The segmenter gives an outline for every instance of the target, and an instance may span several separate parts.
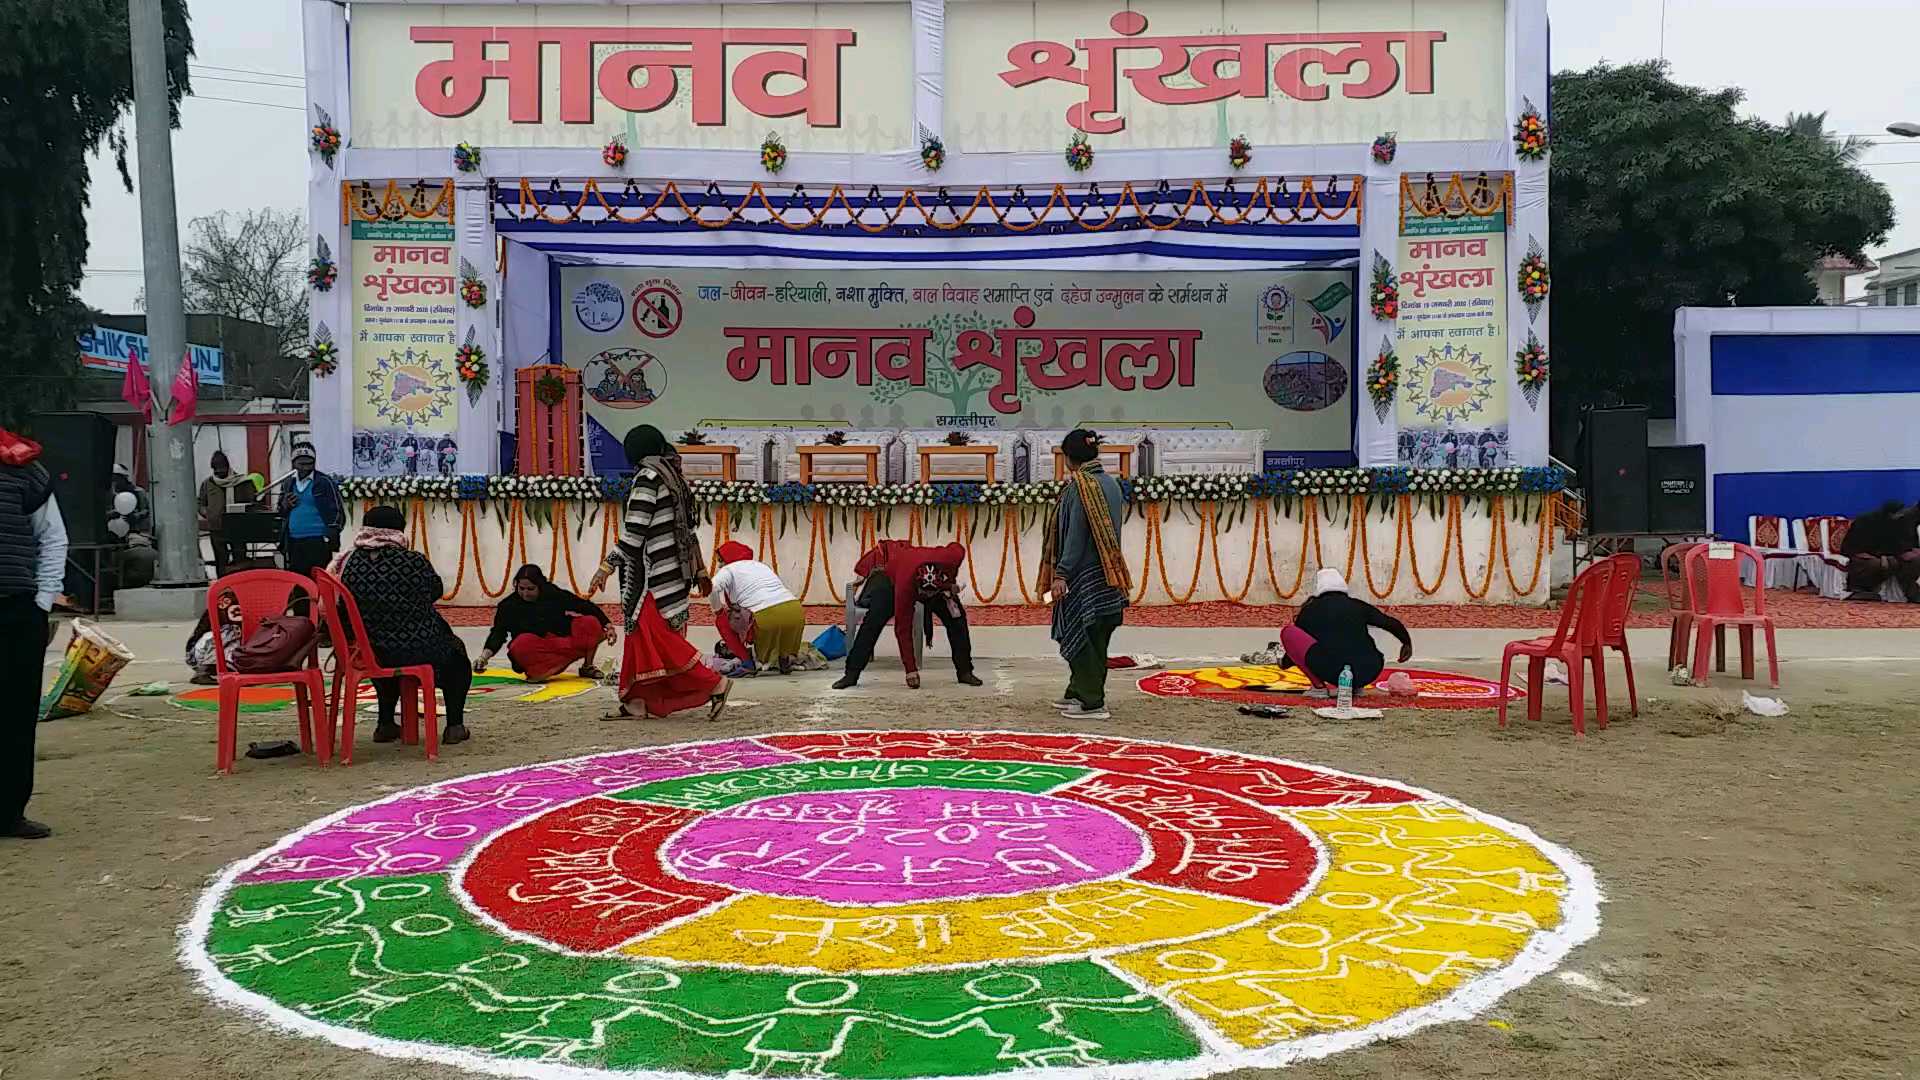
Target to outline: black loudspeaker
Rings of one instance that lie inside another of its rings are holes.
[[[1592,410],[1586,417],[1582,471],[1587,497],[1588,532],[1594,534],[1646,533],[1648,529],[1648,410],[1643,407]]]
[[[42,462],[51,474],[71,545],[114,543],[106,527],[112,499],[111,483],[115,454],[115,425],[103,414],[87,412],[49,413],[36,418],[32,432],[43,447]]]
[[[1660,534],[1705,533],[1707,517],[1705,447],[1701,445],[1651,447],[1648,451],[1648,532]]]

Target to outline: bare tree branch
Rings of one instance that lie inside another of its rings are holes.
[[[308,292],[305,261],[308,246],[304,221],[298,213],[266,208],[237,214],[225,212],[192,220],[183,254],[183,290],[187,311],[196,314],[213,314],[262,323],[279,329],[279,352],[282,359],[299,355],[308,334]]]

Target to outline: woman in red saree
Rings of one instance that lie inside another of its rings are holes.
[[[593,580],[588,595],[596,593],[616,570],[620,572],[626,635],[620,679],[622,710],[608,719],[660,717],[704,706],[712,720],[724,709],[732,683],[702,664],[700,653],[684,639],[693,590],[705,583],[704,566],[697,538],[689,489],[681,472],[678,454],[656,427],[644,424],[628,432],[623,444],[635,471],[620,535]]]

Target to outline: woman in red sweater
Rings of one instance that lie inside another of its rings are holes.
[[[856,686],[888,621],[893,623],[908,687],[918,689],[920,681],[913,645],[915,603],[925,604],[929,613],[941,621],[949,637],[958,682],[977,687],[983,682],[974,674],[969,626],[957,592],[957,571],[965,559],[965,550],[958,542],[939,548],[914,547],[902,541],[886,540],[862,556],[853,569],[864,580],[861,597],[868,613],[849,649],[844,676],[833,687],[838,690]]]

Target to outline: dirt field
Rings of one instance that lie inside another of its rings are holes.
[[[1490,712],[1395,713],[1383,722],[1251,721],[1227,707],[1114,694],[1114,733],[1282,756],[1416,784],[1531,827],[1590,862],[1606,894],[1600,932],[1561,968],[1503,999],[1488,1015],[1288,1070],[1301,1078],[1671,1078],[1860,1080],[1920,1075],[1920,706],[1920,661],[1888,664],[1800,663],[1789,670],[1793,715],[1772,721],[1734,713],[1739,684],[1723,679],[1717,691],[1676,690],[1647,670],[1645,712],[1576,743],[1567,727],[1563,693],[1549,694],[1546,723],[1499,731]],[[1044,702],[1058,690],[1058,665],[1033,660],[984,663],[985,689],[956,688],[936,666],[925,692],[906,692],[895,669],[877,665],[860,692],[834,695],[824,674],[744,683],[722,722],[597,723],[607,692],[544,707],[481,700],[470,719],[475,738],[428,767],[414,750],[364,744],[353,768],[318,770],[295,759],[243,763],[233,778],[212,776],[213,718],[145,698],[42,728],[39,794],[30,811],[59,830],[53,840],[0,846],[0,1079],[121,1077],[244,1080],[443,1078],[469,1075],[443,1066],[396,1062],[277,1033],[200,995],[175,957],[176,933],[212,873],[324,814],[432,780],[626,746],[784,730],[930,726],[1063,730]],[[290,713],[243,717],[241,742],[291,735]]]

